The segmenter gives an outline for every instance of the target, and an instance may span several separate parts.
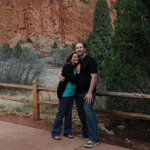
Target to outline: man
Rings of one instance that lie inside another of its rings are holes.
[[[75,99],[78,115],[82,124],[82,134],[78,136],[85,138],[89,139],[88,140],[84,145],[85,147],[90,148],[96,146],[99,142],[99,133],[96,119],[95,115],[93,111],[93,106],[95,99],[96,86],[97,78],[97,65],[94,59],[90,57],[90,56],[86,54],[86,49],[85,44],[81,43],[77,43],[76,46],[76,51],[80,58],[80,65],[77,66],[77,73],[79,73],[79,76],[77,86],[77,96],[76,101]],[[65,79],[62,76],[61,75],[61,80]]]
[[[86,49],[85,44],[81,43],[77,43],[76,46],[76,51],[79,56],[81,60],[80,65],[80,72],[78,81],[77,86],[77,97],[75,101],[79,117],[82,124],[82,137],[88,138],[88,139],[87,143],[85,143],[84,147],[90,148],[97,145],[99,142],[99,133],[96,119],[95,115],[93,111],[93,105],[95,100],[95,96],[97,77],[97,65],[94,59],[87,55],[86,53]]]

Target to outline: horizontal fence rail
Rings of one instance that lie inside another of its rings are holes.
[[[97,91],[96,95],[99,96],[117,97],[126,98],[130,98],[138,100],[150,100],[150,95],[146,94],[134,93],[116,92],[106,91]],[[150,115],[137,113],[126,112],[114,110],[109,110],[110,109],[106,110],[101,110],[96,112],[102,113],[108,115],[114,116],[118,116],[131,119],[135,119],[150,120]]]
[[[21,98],[18,98],[14,96],[2,95],[0,95],[0,99],[9,100],[20,102],[32,104],[33,102],[30,100],[25,99]]]
[[[57,90],[58,89],[50,88],[40,88],[38,87],[39,92],[40,91],[51,92],[56,92]]]
[[[150,101],[150,95],[147,94],[133,93],[117,92],[103,91],[99,91],[95,94],[98,96],[106,96],[117,97],[128,98],[132,98],[145,100],[149,99]]]
[[[38,81],[36,80],[34,80],[32,86],[24,85],[12,84],[0,83],[0,87],[4,87],[17,88],[23,89],[32,90],[32,94],[33,96],[32,100],[23,99],[14,97],[13,96],[1,95],[0,96],[1,99],[5,99],[15,101],[26,103],[32,103],[33,105],[33,119],[36,120],[40,119],[40,107],[38,106],[43,105],[54,106],[58,106],[58,103],[54,102],[42,101],[39,100],[39,92],[56,92],[57,90],[53,88],[38,87]],[[140,100],[150,100],[150,95],[146,94],[134,93],[116,92],[106,91],[97,91],[96,95],[100,97],[102,96],[115,97],[130,98]],[[108,110],[104,109],[106,110],[96,110],[96,112],[108,115],[114,116],[118,116],[127,118],[134,119],[150,120],[150,115],[145,114],[133,113],[126,112],[114,110]]]
[[[15,88],[24,89],[28,89],[32,90],[34,88],[31,86],[26,85],[12,84],[0,83],[0,87],[7,87],[12,88],[10,87]]]
[[[0,99],[9,100],[20,102],[24,103],[28,103],[32,104],[33,102],[31,100],[22,98],[18,98],[14,96],[2,95],[0,93]],[[0,87],[11,88],[24,89],[28,90],[32,90],[33,88],[33,86],[26,85],[12,84],[0,83]]]
[[[146,120],[150,120],[150,115],[135,113],[131,113],[119,111],[113,110],[102,110],[98,111],[98,112],[108,115],[114,116],[118,116],[131,119],[139,119]]]

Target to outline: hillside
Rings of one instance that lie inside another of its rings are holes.
[[[62,45],[66,44],[70,45],[75,42],[81,39],[83,40],[87,38],[90,31],[92,31],[93,25],[93,16],[95,5],[97,0],[43,0],[45,1],[39,0],[1,0],[0,3],[0,43],[5,43],[9,42],[13,45],[18,41],[30,38],[35,41],[41,46],[47,47],[51,45],[56,41]]]

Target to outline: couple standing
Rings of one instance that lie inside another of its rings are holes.
[[[72,133],[72,120],[71,122],[72,114],[72,110],[73,104],[75,99],[78,115],[82,124],[82,133],[79,137],[87,138],[88,140],[84,145],[85,147],[90,148],[98,144],[99,142],[99,133],[96,118],[94,113],[93,112],[93,105],[95,100],[96,92],[97,70],[97,65],[94,59],[87,55],[86,52],[86,48],[85,44],[81,43],[77,43],[76,46],[76,52],[73,52],[68,58],[63,66],[61,78],[65,79],[64,80],[59,82],[58,88],[57,92],[59,100],[59,106],[54,123],[53,129],[51,133],[53,138],[56,140],[60,140],[61,139],[60,135],[63,122],[63,118],[65,117],[64,122],[64,136],[65,136],[71,139],[74,137]]]

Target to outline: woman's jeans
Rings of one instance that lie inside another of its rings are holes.
[[[56,117],[54,123],[53,129],[51,133],[52,133],[52,136],[60,135],[61,133],[62,126],[63,122],[63,118],[65,117],[64,122],[64,135],[72,134],[72,109],[74,101],[74,96],[70,96],[72,97],[63,97],[59,100],[59,104],[58,111],[56,115]]]
[[[93,111],[93,106],[95,99],[95,94],[93,94],[93,102],[89,104],[90,103],[87,103],[85,99],[84,100],[86,93],[87,95],[87,92],[83,92],[85,93],[77,94],[76,105],[78,113],[78,115],[82,124],[82,134],[83,136],[88,138],[89,140],[97,142],[98,140],[99,142],[99,132],[97,124],[97,121],[95,115]]]

